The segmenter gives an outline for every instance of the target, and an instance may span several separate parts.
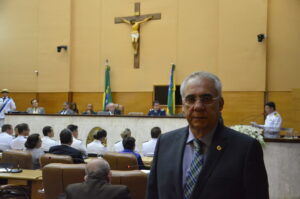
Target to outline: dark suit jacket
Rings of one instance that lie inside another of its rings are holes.
[[[68,155],[72,157],[74,163],[84,163],[84,161],[81,152],[78,150],[66,145],[56,145],[58,146],[54,146],[49,149],[49,153],[60,155]]]
[[[261,146],[257,141],[249,136],[240,133],[230,129],[219,123],[215,133],[210,147],[208,150],[206,158],[193,193],[191,199],[269,199],[268,188],[268,182],[267,175],[263,159],[263,154]],[[161,135],[156,146],[155,155],[148,182],[148,188],[147,199],[183,199],[182,170],[182,162],[185,144],[188,134],[188,127],[186,127]]]
[[[95,179],[88,179],[86,182],[73,184],[69,185],[66,189],[66,198],[69,199],[81,199],[85,198],[90,199],[102,199],[100,198],[107,199],[130,199],[129,192],[128,188],[126,186],[122,185],[112,185],[104,181],[102,181]]]

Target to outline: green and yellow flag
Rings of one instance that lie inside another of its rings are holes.
[[[171,72],[170,77],[170,81],[168,89],[168,93],[167,110],[167,115],[174,115],[175,113],[175,95],[176,87],[174,75],[175,68],[175,64],[172,64]]]
[[[110,84],[110,66],[107,64],[106,63],[105,76],[104,88],[103,99],[103,111],[105,111],[107,104],[112,102],[112,96]]]

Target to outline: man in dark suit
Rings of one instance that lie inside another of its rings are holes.
[[[189,124],[188,127],[175,130],[161,135],[156,146],[155,155],[150,174],[148,184],[147,198],[150,199],[257,199],[269,199],[267,173],[264,165],[262,148],[257,140],[225,127],[220,116],[224,103],[222,96],[222,87],[219,78],[212,74],[207,72],[196,72],[187,77],[181,85],[181,93],[183,104],[183,110]]]
[[[68,155],[72,157],[74,163],[84,163],[84,161],[82,155],[80,151],[76,149],[71,147],[71,145],[73,141],[73,139],[71,131],[68,129],[63,129],[60,133],[60,137],[61,145],[53,146],[49,149],[49,153],[60,155]]]
[[[69,185],[66,189],[66,199],[81,199],[83,198],[94,199],[106,198],[104,199],[130,199],[129,192],[128,188],[123,185],[114,185],[110,184],[111,178],[111,174],[109,164],[103,159],[96,159],[89,162],[86,167],[86,171],[85,182],[73,184]]]

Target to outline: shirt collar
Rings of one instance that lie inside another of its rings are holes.
[[[204,135],[204,136],[198,139],[202,142],[208,147],[210,146],[213,138],[213,136],[217,127],[218,123],[216,125],[211,132]],[[193,141],[195,138],[189,126],[189,134],[186,142],[187,144]]]

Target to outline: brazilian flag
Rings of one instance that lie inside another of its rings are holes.
[[[105,71],[104,93],[103,94],[103,107],[102,105],[103,111],[105,111],[105,109],[107,105],[107,104],[112,102],[112,96],[110,82],[110,67],[107,63]]]
[[[168,93],[167,110],[167,115],[174,115],[175,113],[175,94],[176,88],[174,74],[175,68],[175,64],[172,64],[171,72],[170,77],[170,81],[168,89]]]

